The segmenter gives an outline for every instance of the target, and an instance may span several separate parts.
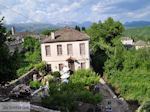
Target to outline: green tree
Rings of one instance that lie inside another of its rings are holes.
[[[85,31],[87,29],[84,27],[82,27],[82,31]]]
[[[41,61],[41,55],[40,44],[39,40],[38,40],[33,37],[25,37],[23,45],[23,48],[26,50],[20,54],[21,60],[19,68],[17,71],[17,76],[23,75],[25,73],[34,67],[34,64],[40,63]]]
[[[92,60],[92,64],[95,71],[98,72],[103,73],[103,67],[106,60],[113,54],[114,54],[115,49],[114,51],[115,44],[114,43],[117,37],[118,40],[121,34],[124,30],[124,28],[122,24],[118,21],[115,21],[111,18],[109,18],[103,22],[95,23],[93,23],[93,24],[90,28],[86,30],[87,34],[91,37],[90,46],[92,52],[91,56]]]
[[[80,27],[76,25],[75,28],[75,30],[81,31]]]
[[[23,46],[26,50],[32,52],[36,50],[38,47],[39,49],[40,44],[38,40],[33,37],[29,36],[27,37],[25,37],[24,41]]]
[[[18,66],[16,65],[19,63],[16,63],[17,51],[13,54],[11,55],[9,52],[8,46],[5,44],[6,38],[7,36],[6,29],[3,24],[3,19],[1,19],[0,22],[0,83],[2,84],[6,83],[6,82],[11,80],[15,78],[16,74],[16,70]]]

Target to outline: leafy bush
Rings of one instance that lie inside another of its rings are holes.
[[[41,85],[42,84],[38,81],[31,81],[29,85],[30,85],[30,87],[34,89],[38,89]]]
[[[48,82],[52,82],[54,78],[52,75],[49,74],[45,76],[44,77],[41,82],[43,84],[41,85],[46,85],[47,80]]]
[[[88,86],[95,84],[97,84],[99,81],[99,77],[96,73],[89,69],[87,70],[83,69],[79,69],[81,70],[77,70],[71,77],[70,80],[71,82],[76,84],[77,83],[81,83],[85,85],[90,85]]]
[[[65,111],[65,112],[69,110],[69,111],[73,111],[77,108],[75,108],[78,101],[80,102],[96,104],[101,102],[102,99],[101,94],[95,94],[91,91],[87,90],[85,87],[86,85],[90,85],[88,86],[95,84],[99,82],[99,76],[96,74],[91,70],[79,70],[75,72],[76,73],[72,75],[70,80],[68,84],[55,82],[51,82],[49,85],[49,92],[50,96],[48,98],[44,98],[42,101],[42,104],[47,107],[49,108],[60,109],[61,111]]]
[[[54,71],[56,72],[52,72],[51,75],[55,77],[60,77],[60,72],[58,71]]]
[[[139,108],[137,112],[150,112],[150,101],[145,101],[147,102],[144,102],[142,106]]]
[[[45,74],[45,72],[46,64],[43,62],[36,64],[35,67],[36,69],[44,74]]]
[[[33,65],[31,63],[29,66],[23,67],[17,70],[17,75],[18,77],[26,73],[33,68]]]

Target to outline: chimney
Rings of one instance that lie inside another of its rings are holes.
[[[12,27],[11,30],[12,35],[15,35],[15,27]]]
[[[54,32],[51,32],[51,39],[55,39],[55,36]]]

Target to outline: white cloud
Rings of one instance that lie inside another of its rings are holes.
[[[129,12],[125,15],[130,18],[138,19],[142,19],[143,17],[150,16],[150,11],[149,13],[150,7],[148,7],[150,6],[146,7],[142,9],[140,9],[130,12]]]
[[[93,12],[104,13],[114,8],[114,6],[113,5],[123,1],[124,0],[102,0],[104,1],[100,1],[99,3],[92,6],[91,9]]]
[[[146,10],[139,8],[140,9],[134,11],[130,10],[127,12],[121,12],[121,7],[117,6],[117,4],[124,2],[131,2],[132,1],[127,0],[0,0],[0,4],[1,4],[5,5],[3,6],[0,5],[0,15],[6,16],[5,17],[8,23],[13,23],[18,22],[16,23],[23,22],[46,22],[53,23],[69,21],[79,21],[79,22],[88,20],[90,21],[94,21],[103,20],[110,16],[115,18],[118,19],[139,18],[143,18],[147,17],[148,19],[149,11],[148,13],[149,8]],[[120,8],[116,9],[116,6]],[[133,1],[138,1],[136,0],[132,0],[133,3]]]

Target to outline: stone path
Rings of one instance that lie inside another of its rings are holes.
[[[114,93],[109,87],[103,79],[101,77],[99,87],[100,87],[100,91],[103,96],[103,100],[101,104],[102,104],[102,111],[105,112],[131,112],[131,110],[129,110],[127,102],[124,100],[122,100],[118,98],[117,97]]]

